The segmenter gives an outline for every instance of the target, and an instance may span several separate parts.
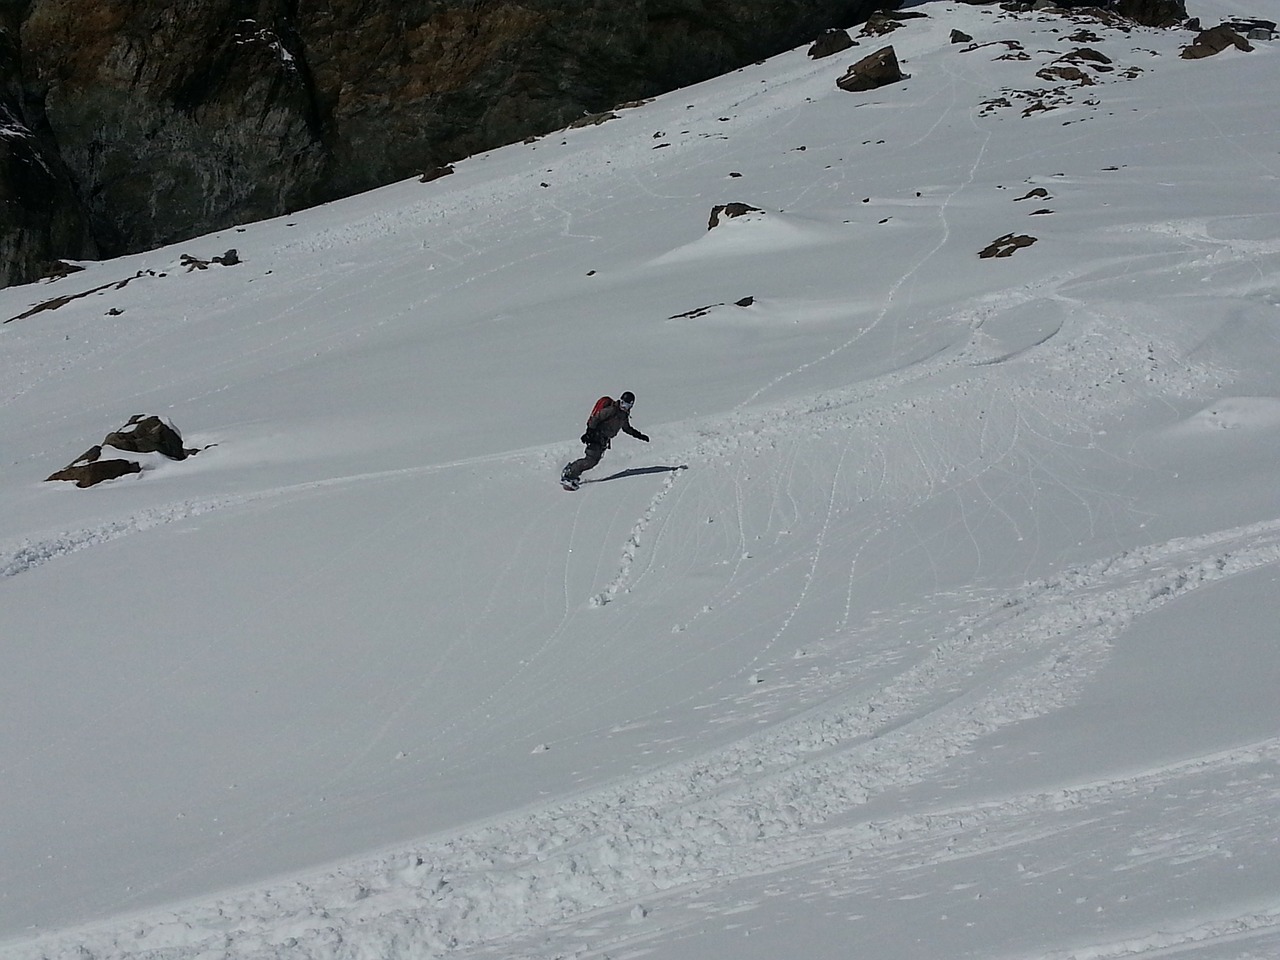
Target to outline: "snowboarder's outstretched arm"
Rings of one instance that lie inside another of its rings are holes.
[[[614,421],[610,426],[610,432],[614,437],[619,432],[624,432],[633,437],[649,443],[649,437],[632,426],[629,419],[629,410],[616,406],[605,409],[613,412],[609,415]],[[602,410],[601,414],[602,420],[607,412]]]

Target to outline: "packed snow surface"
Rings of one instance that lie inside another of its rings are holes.
[[[1273,960],[1280,955],[1280,152],[1280,40],[1185,61],[1190,31],[1125,28],[1095,18],[926,1],[900,29],[826,60],[798,50],[577,128],[460,161],[453,176],[401,185],[0,293],[0,956],[32,958],[744,958]],[[137,413],[169,418],[199,454],[87,489],[42,480]],[[596,397],[631,389],[645,444],[623,434],[574,494],[555,483]],[[910,79],[866,94],[834,85],[854,59],[891,42]],[[1188,0],[1206,26],[1236,15],[1275,16],[1264,0]],[[733,201],[758,209],[707,230],[711,207]]]

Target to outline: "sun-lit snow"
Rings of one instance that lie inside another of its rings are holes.
[[[823,61],[798,50],[574,129],[457,162],[455,171],[0,292],[0,610],[0,954],[7,958],[749,958],[1258,960],[1280,956],[1280,171],[1280,39],[1190,62],[1177,53],[1194,35],[929,1],[899,30]],[[165,416],[201,454],[85,490],[42,480],[138,413]],[[631,389],[648,445],[622,435],[577,494],[556,484],[596,396]],[[867,94],[835,88],[850,62],[891,42],[910,79]],[[1036,71],[1082,45],[1114,61],[1087,86],[1037,78]],[[1206,26],[1230,15],[1275,16],[1261,0],[1188,0]],[[711,207],[732,201],[760,209],[707,230]],[[1007,235],[1036,238],[1006,258],[977,255]],[[1053,109],[1024,115],[1030,91],[1061,87]]]

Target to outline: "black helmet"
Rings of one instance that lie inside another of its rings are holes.
[[[624,391],[620,397],[620,402],[629,405],[635,404],[635,396],[633,392],[629,391]]]

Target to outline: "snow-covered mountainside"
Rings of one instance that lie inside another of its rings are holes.
[[[1280,212],[1280,40],[1193,61],[1178,56],[1194,32],[1125,27],[1098,17],[926,1],[895,31],[818,61],[803,49],[565,133],[466,159],[453,172],[0,293],[0,956],[7,958],[847,958],[1273,958],[1280,955]],[[44,479],[139,413],[170,419],[197,455],[84,489]],[[652,442],[621,435],[576,494],[555,483],[598,395],[636,392],[632,421]],[[835,86],[853,61],[891,43],[909,79],[867,93]],[[1269,11],[1261,0],[1188,0],[1204,25]],[[758,208],[707,230],[712,207],[730,202]]]

